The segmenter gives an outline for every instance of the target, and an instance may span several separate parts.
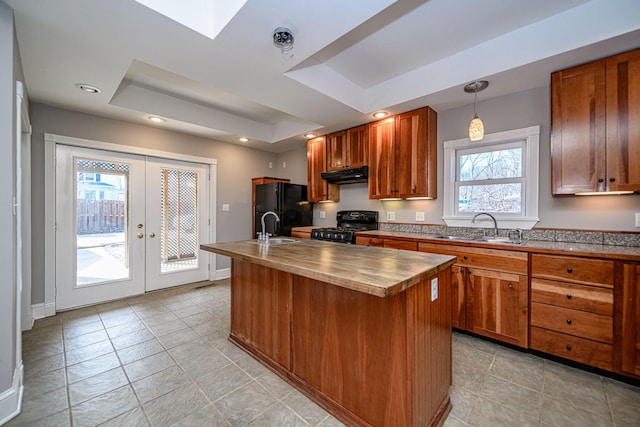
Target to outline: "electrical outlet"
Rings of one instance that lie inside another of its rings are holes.
[[[387,214],[387,220],[390,221],[395,221],[395,212],[393,211],[388,211]]]
[[[286,162],[284,162],[283,161],[282,166],[283,169],[286,168]]]
[[[230,209],[230,205],[228,204],[223,204],[222,207],[222,211],[229,211]]]
[[[436,277],[431,280],[431,300],[432,302],[436,300],[438,297],[438,278]]]
[[[269,162],[268,165],[271,170],[273,167],[273,163],[271,162]]]
[[[325,211],[319,211],[319,218],[321,219],[325,219],[326,217]]]
[[[423,212],[416,212],[416,221],[425,221],[425,213]]]
[[[635,213],[635,227],[640,227],[640,213]]]

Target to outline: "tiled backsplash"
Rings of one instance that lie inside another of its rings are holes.
[[[545,241],[573,243],[600,244],[618,246],[625,246],[640,247],[640,233],[636,232],[587,231],[563,229],[534,229],[530,230],[523,230],[523,240]],[[419,233],[424,234],[437,234],[458,236],[472,239],[482,237],[484,231],[490,229],[459,227],[448,227],[444,225],[435,225],[419,224],[379,222],[379,229],[383,231]],[[498,233],[502,236],[507,236],[509,229],[500,229]]]

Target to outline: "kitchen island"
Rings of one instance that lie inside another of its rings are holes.
[[[292,243],[265,245],[254,240],[201,245],[203,250],[231,257],[231,312],[230,339],[299,390],[348,425],[402,426],[442,425],[451,408],[449,389],[451,382],[450,268],[456,258],[449,256],[366,247],[310,240],[296,240]]]

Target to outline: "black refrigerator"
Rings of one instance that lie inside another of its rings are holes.
[[[275,218],[272,214],[265,217],[265,231],[274,236],[291,236],[291,227],[302,226],[308,226],[312,225],[312,207],[311,203],[307,202],[307,186],[280,182],[275,183],[261,184],[256,186],[255,193],[255,230],[257,234],[262,230],[261,221],[262,216],[267,212],[271,211],[276,213],[280,219],[278,223]]]

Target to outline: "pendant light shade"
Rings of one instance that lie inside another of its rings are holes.
[[[472,141],[478,141],[483,139],[484,135],[484,126],[482,121],[476,114],[469,124],[469,139]]]
[[[483,80],[467,84],[464,88],[465,92],[470,93],[474,93],[474,117],[470,122],[468,131],[470,141],[479,141],[483,139],[484,135],[484,126],[482,120],[478,116],[476,111],[477,93],[487,88],[489,83]]]

